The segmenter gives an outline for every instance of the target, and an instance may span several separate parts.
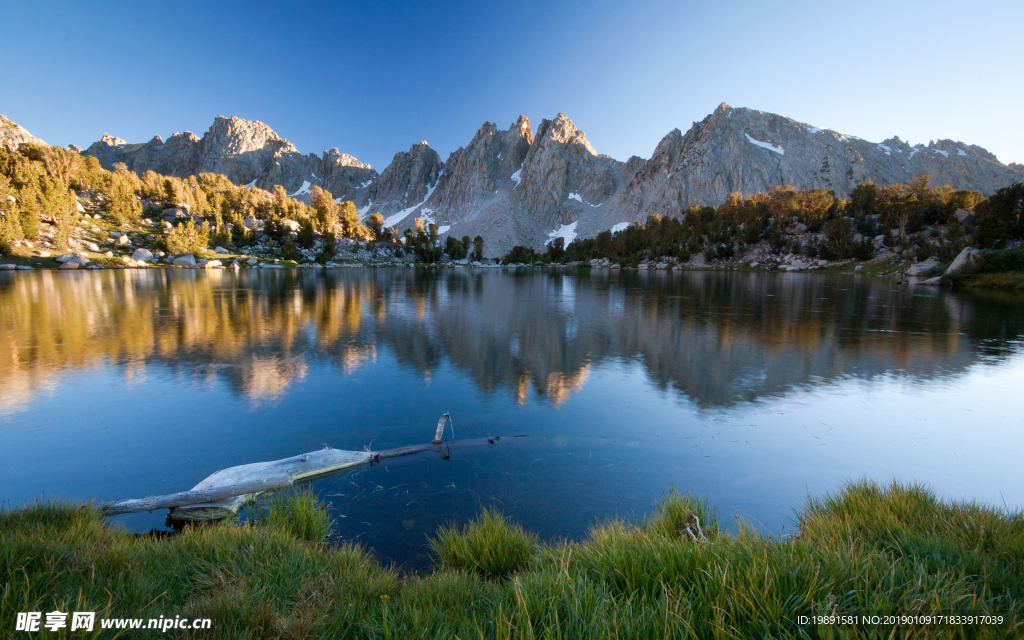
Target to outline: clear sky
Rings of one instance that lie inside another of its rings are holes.
[[[337,147],[382,170],[395,152],[426,139],[444,157],[469,141],[484,120],[506,128],[523,112],[535,128],[541,119],[565,111],[599,151],[623,160],[634,154],[649,158],[657,142],[673,128],[687,129],[722,102],[786,115],[797,120],[875,141],[896,135],[914,144],[944,137],[987,147],[1004,162],[1024,162],[1024,36],[1024,1],[862,1],[854,3],[756,1],[738,2],[398,2],[326,3],[211,2],[4,2],[0,58],[0,111],[51,144],[87,146],[105,131],[135,143],[189,129],[202,136],[217,114],[262,120],[306,153]]]

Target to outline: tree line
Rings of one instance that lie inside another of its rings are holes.
[[[875,255],[875,239],[881,236],[881,244],[910,259],[921,260],[934,256],[947,263],[969,244],[983,248],[1002,248],[1012,241],[1024,237],[1021,213],[1024,208],[1024,185],[1019,183],[1003,189],[987,199],[977,191],[955,189],[949,185],[931,188],[929,174],[920,174],[907,183],[878,185],[866,180],[852,190],[849,198],[838,198],[834,191],[821,189],[798,190],[789,185],[778,185],[770,191],[746,196],[738,192],[730,193],[724,202],[716,206],[692,206],[676,215],[653,214],[617,233],[605,230],[592,238],[576,239],[567,246],[562,238],[554,238],[543,252],[517,245],[502,260],[507,263],[570,262],[605,259],[624,264],[636,264],[644,260],[675,259],[684,261],[701,252],[709,260],[730,258],[743,252],[746,247],[766,240],[772,254],[802,254],[812,258],[868,260]],[[961,220],[960,209],[970,213]]]
[[[948,262],[966,245],[998,249],[1024,236],[1024,185],[1014,184],[986,199],[981,193],[945,185],[932,188],[928,174],[920,174],[909,182],[886,185],[862,182],[844,199],[825,189],[798,190],[786,184],[748,196],[734,191],[718,206],[692,206],[682,212],[649,215],[645,221],[613,234],[610,230],[567,244],[558,237],[543,251],[517,245],[504,258],[504,262],[572,262],[603,258],[624,264],[671,258],[684,261],[701,252],[709,260],[733,257],[750,245],[765,241],[774,254],[795,253],[828,259],[868,259],[874,255],[876,237],[881,236],[884,245],[908,258],[923,259],[934,255]],[[354,202],[335,199],[332,193],[314,185],[308,204],[289,196],[283,186],[275,185],[271,191],[235,185],[222,174],[204,173],[182,179],[149,171],[139,176],[120,163],[105,171],[96,158],[55,147],[24,145],[16,152],[0,148],[0,252],[8,253],[15,241],[39,239],[43,224],[51,225],[55,246],[67,249],[70,230],[78,218],[76,192],[93,190],[117,225],[126,226],[175,206],[189,214],[161,240],[171,253],[200,252],[211,246],[251,247],[260,235],[268,235],[285,259],[297,259],[301,249],[313,249],[320,238],[318,260],[331,259],[339,237],[361,242],[391,243],[399,256],[409,251],[425,262],[436,262],[446,255],[452,259],[483,259],[483,238],[447,236],[442,243],[437,225],[414,217],[412,227],[400,232],[378,212],[361,221]],[[250,219],[262,221],[261,233],[245,222]],[[963,220],[955,214],[960,209],[972,214]]]

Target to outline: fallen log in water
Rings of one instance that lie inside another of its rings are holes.
[[[286,474],[206,489],[198,489],[161,496],[152,496],[144,498],[104,502],[99,504],[106,515],[114,515],[132,513],[199,504],[219,502],[239,495],[280,489],[292,486],[294,481],[292,477]]]
[[[413,445],[374,452],[370,451],[359,452],[326,448],[280,460],[242,465],[218,471],[204,479],[191,490],[168,495],[97,503],[107,516],[169,508],[169,520],[188,521],[211,520],[234,516],[242,506],[264,492],[288,487],[299,481],[323,476],[380,460],[436,450],[444,460],[449,457],[442,445],[443,430],[450,417],[446,412],[439,420],[434,440],[431,444]],[[488,443],[493,444],[499,437],[461,442],[465,445]]]

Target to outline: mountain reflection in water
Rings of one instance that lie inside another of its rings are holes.
[[[784,393],[795,385],[818,384],[846,376],[868,377],[888,373],[924,378],[961,371],[982,357],[1006,355],[1024,329],[1024,306],[1012,296],[988,296],[982,302],[932,289],[912,289],[867,277],[710,273],[608,273],[513,275],[481,271],[432,272],[381,270],[254,272],[122,271],[93,274],[43,273],[0,280],[0,412],[26,404],[39,391],[51,388],[60,371],[112,362],[122,365],[126,381],[141,380],[150,364],[172,367],[176,373],[222,380],[255,403],[275,400],[308,373],[309,361],[326,361],[346,374],[375,359],[379,347],[390,349],[401,363],[426,378],[447,358],[486,392],[508,392],[522,403],[531,391],[557,406],[585,384],[591,366],[612,358],[637,359],[657,386],[675,390],[703,406],[720,405]]]
[[[794,497],[859,474],[920,474],[930,466],[899,466],[920,438],[966,457],[970,453],[948,436],[936,403],[891,387],[908,383],[933,393],[1002,367],[1019,373],[1024,307],[1020,296],[967,294],[902,286],[876,276],[660,272],[348,269],[257,272],[163,270],[0,274],[0,432],[9,446],[0,466],[1,499],[16,505],[39,496],[119,498],[185,489],[218,468],[296,454],[325,443],[346,448],[394,446],[424,441],[437,414],[450,408],[463,437],[529,432],[530,441],[441,464],[406,461],[387,468],[393,492],[368,469],[317,484],[338,512],[337,532],[375,547],[383,557],[421,565],[423,535],[449,519],[463,521],[492,499],[543,535],[582,535],[594,518],[644,509],[670,484],[699,492],[771,529],[785,523]],[[1019,418],[990,417],[1010,453],[1023,447]],[[989,384],[988,407],[970,407],[998,412],[1011,395]],[[864,440],[897,437],[886,453],[857,450]],[[810,445],[832,442],[831,461],[817,468]],[[360,507],[397,512],[392,521],[351,513]],[[408,514],[450,485],[443,504]],[[995,489],[964,485],[963,496],[990,497]],[[858,424],[829,423],[821,433],[795,432],[847,416]],[[147,528],[154,519],[123,519],[133,528]],[[957,410],[972,402],[944,394]],[[873,424],[885,414],[898,428]],[[65,446],[67,459],[45,457]],[[725,495],[750,492],[732,503]],[[772,422],[787,411],[789,423]]]

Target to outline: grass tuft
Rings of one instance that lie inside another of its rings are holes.
[[[332,520],[327,506],[319,501],[313,491],[308,489],[274,493],[255,513],[256,524],[278,528],[289,533],[297,539],[312,542],[323,542],[329,534]]]
[[[460,532],[455,525],[441,528],[436,537],[430,540],[430,548],[440,560],[443,568],[473,572],[490,579],[502,579],[528,568],[537,543],[537,537],[516,524],[511,523],[499,512],[486,508],[478,518],[469,524]]]

